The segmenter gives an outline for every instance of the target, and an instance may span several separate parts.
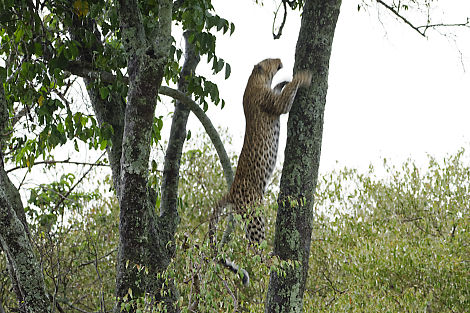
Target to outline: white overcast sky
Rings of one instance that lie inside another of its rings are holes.
[[[440,158],[462,147],[470,148],[470,29],[458,30],[457,45],[452,41],[433,32],[429,39],[424,38],[403,23],[394,19],[383,8],[357,12],[357,0],[344,0],[336,29],[332,55],[330,61],[329,86],[326,106],[320,171],[324,172],[340,166],[358,167],[364,169],[372,162],[379,162],[384,156],[398,163],[409,157],[420,162],[425,162],[427,153]],[[253,0],[229,1],[214,1],[216,13],[234,23],[237,28],[232,36],[218,36],[216,51],[218,55],[231,64],[232,74],[228,80],[223,80],[223,73],[210,79],[217,82],[222,96],[226,101],[226,108],[210,107],[208,114],[216,126],[227,127],[233,139],[232,146],[227,148],[238,154],[242,147],[245,124],[242,106],[242,95],[253,65],[266,58],[280,57],[285,67],[274,78],[281,81],[292,76],[295,49],[300,23],[299,12],[289,12],[281,40],[273,40],[271,35],[274,4],[272,0],[264,0],[264,6],[256,5]],[[450,6],[436,11],[439,17],[444,16],[442,21],[463,22],[466,16],[470,16],[470,1],[466,0],[440,1]],[[282,118],[281,144],[278,159],[282,162],[285,144],[287,115]],[[193,116],[188,127],[194,132],[198,129],[199,123]],[[202,74],[210,74],[203,60],[197,70]]]
[[[462,147],[470,148],[470,30],[460,31],[457,40],[459,49],[464,53],[462,61],[454,42],[435,34],[429,39],[424,39],[404,24],[393,19],[382,9],[380,15],[375,8],[367,12],[357,12],[357,0],[343,0],[334,40],[333,51],[330,62],[329,87],[326,106],[320,172],[324,173],[335,168],[346,166],[365,170],[371,162],[378,164],[383,156],[398,164],[409,156],[424,165],[427,153],[440,158]],[[242,97],[246,83],[254,64],[268,57],[282,58],[284,66],[275,79],[280,80],[291,78],[296,43],[300,25],[300,12],[289,12],[286,25],[281,40],[273,40],[271,32],[274,7],[274,0],[264,0],[264,6],[256,5],[253,0],[241,0],[237,1],[215,0],[214,4],[217,14],[235,23],[236,29],[233,35],[218,36],[216,51],[218,55],[231,64],[232,74],[228,80],[223,79],[223,73],[209,78],[218,84],[222,96],[226,101],[225,108],[210,106],[208,113],[215,125],[228,129],[232,142],[227,149],[239,155],[242,146],[245,126],[242,104]],[[447,22],[462,22],[470,13],[470,0],[440,0],[450,6],[443,9]],[[69,145],[69,149],[58,148],[56,159],[87,160],[94,161],[100,152],[83,150],[76,154]],[[36,174],[29,175],[24,183],[36,185],[40,176],[41,182],[60,178],[61,170],[51,171],[46,179],[38,167]],[[285,146],[287,114],[281,120],[281,140],[278,162],[282,162]],[[168,115],[174,108],[168,99],[157,105],[157,115]],[[198,120],[193,115],[188,126],[193,133],[202,131]],[[210,77],[211,72],[202,60],[197,71]],[[17,184],[23,180],[24,171],[16,171],[11,174]],[[167,140],[171,119],[165,119],[163,139]],[[180,38],[175,27],[175,38]]]

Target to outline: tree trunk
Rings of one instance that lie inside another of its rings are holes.
[[[162,197],[160,211],[161,222],[170,226],[171,235],[172,239],[176,231],[177,224],[179,220],[177,208],[179,173],[183,145],[186,139],[186,127],[190,111],[188,107],[179,101],[176,101],[174,114],[173,115],[168,146],[166,150],[162,185],[161,189]],[[186,94],[188,83],[186,78],[193,75],[200,59],[200,57],[195,50],[194,46],[188,40],[189,32],[184,32],[185,44],[185,59],[179,79],[178,84],[178,90]]]
[[[176,290],[171,279],[162,278],[161,275],[166,269],[174,252],[174,246],[168,243],[173,242],[179,218],[177,208],[178,186],[180,161],[183,145],[186,138],[186,125],[190,109],[194,111],[205,127],[217,147],[223,164],[228,164],[228,173],[224,165],[224,171],[232,180],[230,162],[216,131],[202,110],[189,97],[184,96],[181,101],[176,101],[175,112],[173,118],[168,147],[165,157],[160,214],[157,218],[154,211],[156,191],[150,188],[142,189],[142,183],[139,189],[144,191],[136,198],[142,201],[142,211],[126,212],[121,209],[121,229],[120,233],[122,253],[118,255],[117,294],[119,298],[115,310],[119,312],[124,297],[132,290],[133,297],[145,295],[144,297],[152,296],[154,303],[163,302],[169,312],[178,310],[173,305],[176,300]],[[107,149],[117,196],[122,196],[124,186],[121,176],[121,159],[124,160],[123,151],[125,145],[132,146],[124,140],[129,136],[124,134],[124,129],[131,129],[125,117],[132,117],[139,120],[143,117],[148,119],[146,126],[135,127],[134,130],[142,130],[153,122],[154,105],[151,114],[124,113],[131,106],[130,90],[127,106],[118,92],[112,91],[107,99],[102,99],[96,87],[97,81],[85,70],[73,67],[72,72],[84,77],[88,93],[100,126],[107,124],[111,125],[114,131],[111,138],[112,144]],[[184,95],[187,90],[187,76],[193,75],[200,58],[194,48],[187,39],[189,33],[185,33],[186,45],[185,62],[183,66],[178,84],[179,95]],[[78,19],[74,29],[70,29],[73,37],[77,41],[84,40],[78,34],[82,33],[79,28],[86,27],[90,33],[97,29],[93,21],[85,21]],[[150,99],[149,91],[153,93],[162,81],[150,81],[159,77],[150,75],[151,80],[146,84],[154,84],[137,90],[146,92],[138,97]],[[100,50],[95,47],[89,50],[82,49],[80,60],[86,64],[92,64],[94,49]],[[147,68],[129,64],[130,79],[125,78],[125,82],[132,86],[132,81],[143,79],[135,77],[135,68]],[[148,240],[139,247],[132,240],[139,239],[139,233],[145,234]],[[178,98],[177,91],[164,87],[160,87],[164,94]],[[135,267],[145,268],[147,272],[153,267],[152,273],[143,278],[143,273],[135,273]],[[142,280],[148,281],[150,285],[143,287]],[[134,225],[129,232],[127,229],[128,224]],[[147,160],[141,164],[148,164],[148,156],[144,156]],[[125,244],[130,245],[129,250],[125,250]],[[136,62],[134,56],[129,62]],[[141,179],[146,180],[146,176],[142,174]],[[97,34],[97,40],[103,36]],[[133,266],[130,258],[136,262]],[[149,150],[151,145],[148,141]]]
[[[3,139],[0,143],[0,242],[1,248],[6,256],[7,264],[14,291],[16,294],[19,306],[19,312],[32,313],[38,312],[39,313],[50,312],[50,302],[46,293],[43,275],[35,256],[31,245],[30,236],[20,195],[18,191],[12,183],[4,169],[3,156]],[[2,134],[7,132],[8,126],[8,108],[4,93],[3,84],[3,80],[0,79],[0,131]]]
[[[140,298],[152,306],[162,302],[167,312],[177,311],[174,305],[176,301],[176,292],[161,292],[162,285],[172,284],[162,274],[166,269],[171,259],[171,245],[167,245],[172,238],[170,229],[158,221],[155,210],[155,194],[148,186],[148,169],[151,144],[151,134],[158,92],[161,84],[171,44],[172,1],[159,0],[158,25],[153,29],[145,29],[137,2],[121,0],[119,4],[122,40],[127,53],[129,80],[129,87],[125,111],[119,188],[120,218],[119,231],[120,235],[117,270],[116,289],[118,300],[114,312],[121,312],[121,304],[131,304],[131,313],[137,310],[137,302],[132,302]]]
[[[308,268],[308,261],[310,250],[313,213],[313,203],[320,159],[324,111],[328,85],[328,68],[335,28],[342,0],[306,0],[303,10],[301,27],[296,49],[294,72],[301,70],[309,70],[313,73],[312,85],[308,89],[300,88],[290,112],[288,121],[287,142],[284,155],[285,159],[281,178],[274,244],[274,253],[281,261],[281,265],[271,271],[265,309],[266,312],[301,312]],[[284,273],[279,273],[279,269]]]

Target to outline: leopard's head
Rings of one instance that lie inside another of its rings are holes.
[[[281,60],[277,58],[278,59],[266,59],[255,65],[252,72],[252,77],[253,75],[255,76],[264,83],[270,86],[272,82],[272,80],[274,76],[282,67],[283,66]]]

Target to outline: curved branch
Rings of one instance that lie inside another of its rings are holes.
[[[296,0],[290,0],[292,1],[286,0],[282,0],[284,11],[283,19],[280,26],[277,34],[276,35],[274,30],[276,18],[280,8],[280,3],[276,11],[275,13],[274,11],[274,16],[272,28],[273,39],[278,39],[281,37],[283,29],[285,25],[287,16],[287,4],[293,10],[295,10],[298,5],[302,6],[302,1],[297,2]]]
[[[196,102],[193,101],[190,97],[183,93],[179,91],[165,86],[161,86],[159,90],[160,94],[166,95],[179,101],[184,104],[194,113],[201,123],[204,128],[206,132],[209,136],[217,152],[223,169],[225,178],[228,186],[231,186],[233,179],[233,172],[230,161],[223,144],[217,131],[209,118]]]
[[[106,164],[86,162],[71,161],[67,159],[68,160],[47,160],[35,162],[31,166],[44,164],[46,165],[65,164],[82,165],[97,166],[101,166],[106,167],[110,165]],[[23,169],[27,168],[27,166],[21,165],[20,166],[16,166],[7,170],[5,170],[7,174],[8,173],[19,169]]]
[[[159,94],[165,95],[177,100],[186,105],[194,113],[201,123],[212,142],[217,152],[222,166],[227,184],[230,187],[233,181],[233,176],[234,176],[230,161],[220,137],[217,131],[209,118],[196,102],[184,93],[175,89],[164,86],[159,87]],[[112,83],[116,81],[117,77],[111,73],[103,71],[98,71],[88,68],[82,63],[75,63],[68,67],[68,71],[77,76],[101,80],[103,82]],[[122,77],[124,83],[128,84],[128,77]]]
[[[285,25],[287,14],[287,12],[286,1],[282,1],[283,6],[284,8],[284,12],[283,19],[280,26],[277,34],[276,35],[274,31],[276,18],[279,11],[280,5],[274,14],[274,16],[272,28],[273,39],[275,39],[275,40],[280,38],[282,34],[282,31]]]

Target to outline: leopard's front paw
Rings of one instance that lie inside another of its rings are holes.
[[[312,73],[309,71],[304,70],[306,71],[301,71],[295,74],[295,75],[294,79],[298,81],[300,86],[308,87],[310,85],[312,78]]]

